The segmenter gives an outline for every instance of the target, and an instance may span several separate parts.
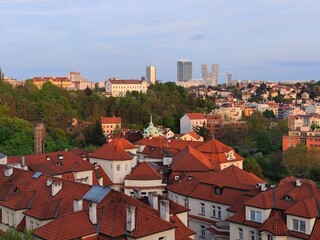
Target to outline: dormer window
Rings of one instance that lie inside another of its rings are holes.
[[[299,220],[295,219],[292,219],[292,224],[293,230],[305,233],[306,231],[306,222],[304,221]]]
[[[287,195],[283,198],[287,201],[291,201],[292,203],[293,200],[291,196]]]
[[[220,195],[222,194],[222,188],[220,187],[215,187],[215,194]]]

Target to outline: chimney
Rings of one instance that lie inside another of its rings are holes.
[[[164,220],[168,221],[169,223],[169,203],[171,203],[167,200],[162,199],[161,201],[160,199],[160,217]]]
[[[103,186],[103,177],[100,177],[98,180],[98,184],[101,186]]]
[[[50,161],[50,156],[46,156],[46,160],[49,161]]]
[[[126,231],[128,232],[132,232],[135,228],[135,216],[136,210],[135,212],[136,207],[134,206],[127,206],[126,209]]]
[[[81,199],[75,199],[73,200],[74,212],[81,211],[83,210],[83,200]]]
[[[22,155],[20,159],[21,163],[20,161],[21,165],[21,167],[22,169],[25,165],[25,157],[23,156]]]
[[[297,179],[296,182],[296,187],[300,187],[302,184],[302,183],[301,179]]]
[[[263,192],[267,190],[267,183],[262,183],[261,186],[261,191]]]
[[[53,182],[52,179],[47,179],[46,184],[47,187],[51,186],[52,182]]]
[[[141,197],[141,190],[139,189],[135,189],[133,190],[134,192],[133,198],[136,199],[142,198]]]
[[[58,157],[59,160],[63,160],[64,158],[65,157],[61,154],[59,154]]]
[[[97,224],[97,203],[91,202],[89,205],[89,218],[91,222],[93,225]]]
[[[150,206],[151,207],[157,210],[158,210],[158,196],[154,191],[153,193],[149,193],[148,198],[148,202]]]
[[[10,177],[13,173],[13,167],[5,167],[4,172],[5,177]]]
[[[55,196],[62,188],[62,182],[56,182],[51,184],[52,188],[52,196]]]

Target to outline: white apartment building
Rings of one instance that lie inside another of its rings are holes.
[[[117,97],[121,97],[125,96],[127,92],[130,92],[137,91],[145,94],[147,91],[147,82],[143,78],[140,80],[122,80],[114,78],[110,78],[106,83],[106,88],[105,92],[107,96]]]

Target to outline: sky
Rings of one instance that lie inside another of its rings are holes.
[[[151,64],[157,67],[157,78],[163,82],[176,81],[177,69],[177,60],[187,59],[193,62],[193,79],[201,79],[201,64],[219,64],[219,83],[225,83],[226,72],[231,72],[233,79],[257,79],[273,81],[304,80],[320,80],[320,0],[164,0],[157,1],[151,0],[0,0],[0,67],[6,76],[24,80],[37,76],[65,76],[71,71],[79,71],[86,79],[97,82],[106,80],[111,77],[123,79],[139,79],[145,75],[145,67]]]

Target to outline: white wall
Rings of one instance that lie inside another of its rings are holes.
[[[128,236],[127,239],[130,240],[159,240],[160,237],[164,237],[165,240],[174,240],[175,238],[175,231],[174,229],[170,229],[170,230],[165,231],[151,235],[145,236],[146,237],[136,238],[132,238]]]

